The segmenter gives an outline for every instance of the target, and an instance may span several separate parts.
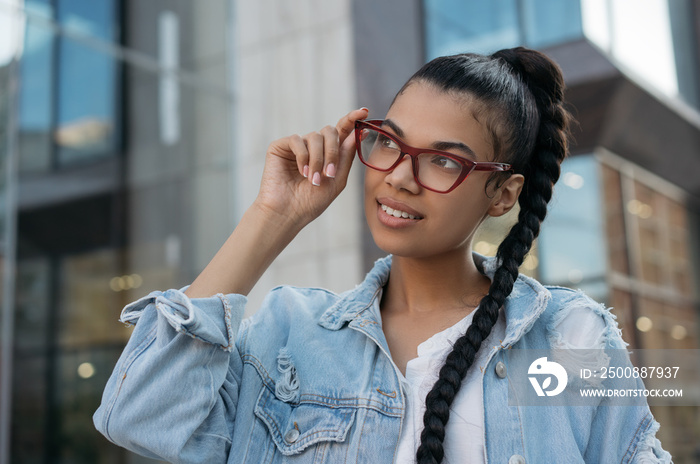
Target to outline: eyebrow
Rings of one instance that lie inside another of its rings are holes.
[[[431,148],[440,151],[450,151],[456,149],[461,151],[475,160],[477,159],[475,152],[467,145],[461,142],[441,141],[437,141],[432,144]],[[382,125],[382,126],[386,125],[402,139],[405,137],[405,133],[395,122],[390,119],[384,119]]]

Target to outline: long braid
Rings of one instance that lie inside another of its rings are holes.
[[[560,176],[560,164],[567,154],[567,142],[569,115],[563,107],[563,80],[557,66],[539,52],[520,48],[498,52],[491,56],[492,60],[502,60],[512,68],[514,78],[519,79],[531,93],[537,108],[539,125],[533,143],[519,143],[528,151],[525,163],[516,163],[515,170],[524,174],[525,180],[519,200],[520,209],[518,220],[498,248],[496,258],[499,263],[488,293],[480,302],[472,323],[464,335],[457,340],[439,373],[439,377],[426,398],[426,409],[420,447],[417,452],[417,459],[419,464],[440,463],[444,455],[443,443],[451,406],[482,343],[489,335],[498,318],[499,309],[505,302],[512,290],[519,273],[518,269],[539,233],[541,223],[547,214],[547,205],[552,195],[553,186]],[[511,141],[510,146],[519,144]]]

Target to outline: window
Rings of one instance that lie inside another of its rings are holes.
[[[20,149],[19,168],[21,172],[48,170],[51,164],[53,99],[52,80],[52,71],[54,67],[54,55],[53,51],[54,35],[52,31],[36,21],[28,19],[26,23],[23,55],[20,62],[21,83],[19,101],[19,145]],[[26,6],[28,17],[50,17],[53,11],[47,1],[29,1]]]
[[[118,152],[119,115],[118,103],[120,94],[118,61],[111,54],[99,49],[99,44],[119,40],[118,15],[116,0],[108,0],[97,2],[83,2],[75,0],[58,0],[54,9],[48,1],[35,0],[27,3],[27,16],[24,53],[21,60],[21,88],[19,101],[20,151],[19,167],[21,172],[44,172],[87,161],[113,156]],[[58,34],[45,23],[47,19],[57,20],[61,28]]]
[[[457,0],[425,0],[426,50],[428,60],[441,55],[465,52],[491,53],[500,49],[523,45],[535,48],[575,39],[582,36],[582,25],[580,0],[495,0],[486,2],[474,0],[463,1]]]
[[[571,157],[562,163],[560,179],[556,185],[553,196],[548,208],[548,214],[543,224],[538,243],[539,261],[539,276],[544,283],[583,289],[589,296],[599,301],[606,301],[608,296],[606,283],[607,253],[599,173],[599,164],[593,155]]]
[[[437,56],[465,52],[485,53],[503,48],[519,42],[520,36],[517,13],[516,0],[471,1],[453,0],[426,0],[424,5],[426,26],[426,49],[429,59]]]
[[[529,0],[519,2],[522,13],[521,22],[523,30],[524,42],[527,46],[534,48],[540,48],[578,38],[582,36],[582,27],[581,6],[579,0]]]
[[[56,125],[57,165],[63,166],[86,160],[110,156],[116,152],[116,103],[118,87],[117,82],[117,63],[114,57],[86,44],[67,37],[60,37],[58,49],[58,108]],[[118,38],[115,0],[104,0],[97,2],[87,2],[76,0],[60,0],[57,12],[59,23],[69,31],[86,36],[93,36],[103,41],[111,41]]]

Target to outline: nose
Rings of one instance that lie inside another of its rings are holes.
[[[414,176],[412,161],[411,157],[408,155],[404,155],[402,161],[391,171],[386,174],[384,181],[391,185],[398,190],[406,190],[412,193],[417,193],[420,191],[420,187],[417,183]]]

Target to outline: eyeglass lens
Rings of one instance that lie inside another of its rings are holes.
[[[441,154],[426,152],[418,155],[416,159],[418,179],[423,186],[439,191],[448,191],[457,181],[464,167],[456,161]],[[402,156],[400,148],[396,141],[382,133],[369,128],[363,128],[360,137],[361,143],[359,149],[359,153],[362,160],[371,167],[380,170],[389,170]]]

